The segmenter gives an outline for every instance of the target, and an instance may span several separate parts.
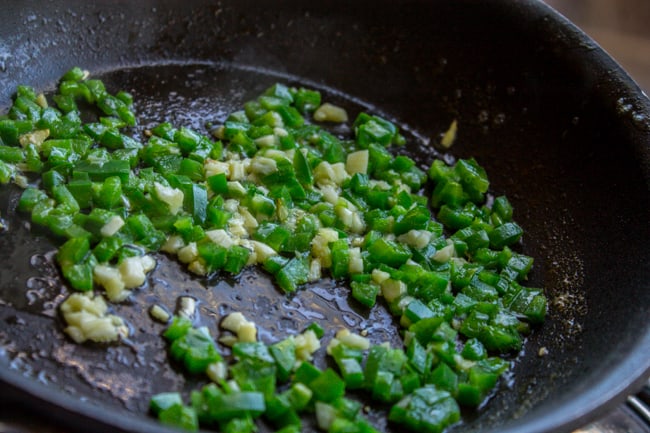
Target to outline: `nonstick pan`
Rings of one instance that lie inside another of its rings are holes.
[[[515,208],[515,218],[527,230],[520,250],[536,259],[529,286],[544,286],[549,299],[548,320],[532,333],[510,372],[484,407],[465,413],[463,422],[451,431],[547,432],[571,430],[607,411],[640,386],[650,369],[650,104],[647,97],[606,53],[574,26],[544,4],[536,1],[297,1],[114,1],[5,1],[0,11],[0,106],[8,106],[17,84],[28,84],[44,91],[54,89],[57,77],[74,65],[82,66],[114,90],[125,89],[135,94],[142,127],[165,120],[202,129],[206,122],[221,122],[227,113],[275,82],[315,87],[354,115],[367,109],[400,123],[412,145],[409,150],[423,166],[436,156],[449,159],[474,156],[489,172],[493,194],[507,194]],[[147,402],[152,393],[197,387],[196,381],[186,379],[167,362],[159,325],[147,318],[146,307],[156,301],[173,308],[178,296],[188,294],[199,299],[202,318],[216,329],[217,318],[234,309],[255,316],[266,342],[297,331],[313,320],[325,324],[328,339],[339,326],[369,327],[373,342],[400,340],[387,313],[380,306],[367,314],[346,302],[346,288],[328,279],[292,297],[282,296],[264,273],[248,269],[238,279],[195,279],[162,255],[159,266],[132,299],[115,307],[134,327],[132,344],[106,348],[75,345],[65,338],[56,307],[68,293],[51,262],[54,242],[14,213],[18,190],[3,187],[0,210],[10,229],[0,236],[0,397],[27,413],[74,431],[147,432],[168,431],[146,416]],[[458,141],[444,154],[437,147],[440,135],[455,118],[459,123]],[[374,410],[370,416],[381,430],[391,430]]]

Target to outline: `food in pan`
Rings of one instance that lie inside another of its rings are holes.
[[[273,276],[279,292],[290,294],[328,277],[348,283],[351,297],[361,308],[388,308],[402,332],[403,345],[373,344],[364,336],[342,329],[321,349],[322,328],[315,324],[297,335],[278,335],[271,345],[258,341],[255,321],[235,312],[223,318],[219,340],[194,321],[194,299],[185,297],[173,318],[160,305],[151,306],[151,316],[168,324],[162,335],[168,341],[170,359],[190,374],[202,376],[211,383],[192,393],[188,402],[173,390],[152,397],[151,408],[162,422],[194,431],[200,425],[235,432],[254,431],[257,417],[284,433],[300,431],[302,415],[314,413],[319,428],[332,432],[374,432],[356,396],[361,392],[386,410],[389,421],[416,431],[439,432],[460,419],[460,406],[476,407],[486,399],[509,364],[508,357],[521,349],[525,335],[544,320],[547,302],[542,290],[523,285],[534,261],[516,249],[524,230],[513,220],[513,209],[506,197],[490,195],[487,173],[474,159],[458,159],[452,166],[436,158],[425,171],[398,149],[407,141],[393,122],[361,111],[353,119],[350,136],[338,136],[328,130],[330,122],[349,122],[346,110],[322,101],[319,91],[276,84],[229,116],[224,124],[204,132],[164,122],[138,136],[132,96],[123,90],[114,94],[78,67],[63,75],[56,93],[48,98],[27,86],[18,87],[12,108],[0,120],[0,181],[24,188],[16,209],[61,242],[55,259],[72,293],[60,306],[68,335],[75,341],[115,342],[128,337],[129,329],[122,319],[110,313],[107,302],[121,302],[142,284],[156,264],[153,253],[163,252],[186,264],[188,271],[201,276],[223,273],[238,275],[245,266],[257,265]],[[333,366],[314,366],[312,354],[325,349]],[[442,144],[450,146],[457,126],[454,121]]]

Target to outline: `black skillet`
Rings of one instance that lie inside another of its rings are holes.
[[[650,103],[628,76],[595,43],[544,4],[534,1],[331,1],[321,2],[205,1],[50,1],[4,2],[0,11],[0,105],[7,106],[17,84],[30,84],[42,90],[52,89],[58,76],[75,64],[88,69],[115,91],[121,88],[134,92],[144,125],[164,120],[201,128],[206,121],[223,121],[224,114],[276,81],[318,87],[329,100],[345,106],[353,116],[364,108],[400,122],[412,143],[411,152],[423,165],[431,160],[440,133],[456,118],[461,128],[450,154],[454,157],[474,156],[490,173],[492,192],[510,196],[517,220],[527,231],[520,250],[536,258],[530,286],[545,286],[550,302],[547,322],[532,334],[509,375],[486,405],[465,415],[465,421],[452,431],[546,432],[571,430],[604,413],[640,385],[650,370]],[[147,317],[144,307],[155,300],[173,308],[177,297],[186,293],[198,297],[204,322],[214,328],[215,318],[234,308],[255,316],[266,342],[298,330],[313,319],[326,325],[329,338],[341,323],[356,329],[370,325],[372,341],[400,340],[381,307],[368,314],[346,302],[346,289],[326,280],[292,298],[282,296],[264,274],[250,270],[237,279],[196,280],[165,258],[146,285],[128,303],[115,307],[134,327],[133,345],[108,348],[74,345],[64,338],[55,308],[67,292],[49,261],[54,244],[13,212],[18,191],[3,187],[1,213],[12,229],[0,237],[0,376],[3,398],[35,417],[42,417],[73,431],[167,432],[144,414],[151,393],[196,386],[167,364],[159,326]]]

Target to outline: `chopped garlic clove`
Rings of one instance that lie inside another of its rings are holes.
[[[107,314],[107,307],[103,297],[98,295],[93,297],[89,294],[74,293],[67,298],[61,305],[60,309],[68,326],[63,330],[77,343],[82,343],[88,340],[99,342],[109,342],[116,341],[122,338],[128,337],[129,331],[122,318],[111,314]]]
[[[169,322],[171,318],[171,314],[164,308],[159,305],[155,304],[149,309],[149,313],[151,317],[160,322],[165,323]]]
[[[125,225],[125,222],[120,216],[116,215],[109,219],[107,223],[101,228],[100,233],[103,237],[108,237],[112,236],[116,233]]]
[[[171,214],[175,215],[182,209],[184,200],[184,194],[182,190],[162,185],[158,182],[154,182],[154,189],[156,196],[159,200],[167,205]]]
[[[446,149],[450,148],[453,144],[456,138],[457,132],[457,120],[453,120],[448,130],[444,134],[441,140],[441,145]]]
[[[369,154],[368,150],[361,150],[348,154],[345,167],[347,172],[351,175],[358,173],[363,174],[367,173],[369,158]]]
[[[341,107],[334,105],[330,103],[324,103],[317,109],[315,111],[313,115],[314,120],[321,122],[333,122],[340,123],[348,121],[348,116],[346,110]]]

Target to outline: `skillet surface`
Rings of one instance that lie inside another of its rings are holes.
[[[121,13],[73,2],[57,4],[45,14],[37,7],[2,16],[2,29],[0,102],[6,104],[16,84],[52,85],[61,72],[78,63],[96,73],[113,89],[123,88],[135,94],[140,115],[154,122],[165,120],[200,127],[205,120],[220,121],[226,113],[277,80],[321,87],[331,100],[342,104],[353,114],[370,106],[403,124],[412,134],[413,152],[423,164],[434,156],[431,144],[455,117],[462,125],[454,157],[474,156],[487,168],[495,194],[506,193],[514,203],[517,220],[527,229],[522,250],[537,259],[531,285],[544,285],[551,301],[548,322],[532,335],[509,377],[491,402],[454,430],[500,428],[506,420],[516,418],[509,426],[531,432],[578,425],[597,407],[614,404],[648,370],[649,236],[648,102],[608,58],[583,36],[538,4],[418,3],[403,8],[381,3],[373,13],[359,14],[362,5],[344,5],[332,10],[284,2],[267,11],[247,2],[214,6],[192,3],[193,14],[175,2],[147,3],[144,10],[120,3]],[[166,364],[159,328],[141,312],[155,298],[172,308],[178,295],[189,292],[200,298],[206,324],[214,326],[214,317],[235,308],[261,313],[267,341],[300,328],[313,319],[356,326],[372,324],[374,341],[399,340],[381,308],[365,315],[345,303],[345,289],[327,281],[291,299],[282,297],[264,275],[250,271],[237,280],[200,281],[191,279],[177,266],[165,260],[133,302],[116,307],[137,329],[134,346],[106,349],[74,346],[64,339],[54,309],[65,293],[46,257],[53,247],[46,237],[30,231],[11,214],[17,192],[5,190],[1,211],[11,219],[12,230],[1,238],[0,310],[3,366],[0,377],[24,394],[37,393],[58,405],[63,419],[69,409],[130,431],[160,431],[160,427],[126,414],[144,412],[150,393],[193,386]],[[540,359],[535,353],[544,346],[551,354]],[[32,34],[8,31],[9,24]]]

